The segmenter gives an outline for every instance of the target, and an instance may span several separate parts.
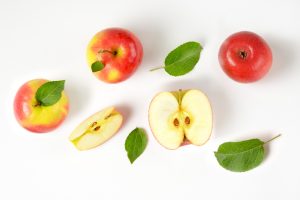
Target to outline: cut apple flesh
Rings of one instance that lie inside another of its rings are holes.
[[[149,110],[149,121],[151,129],[155,137],[161,145],[169,149],[176,149],[182,145],[187,143],[191,143],[195,145],[203,145],[210,137],[212,129],[212,112],[210,104],[206,96],[200,90],[187,90],[189,91],[167,92],[163,92],[157,95],[152,101]]]
[[[159,94],[155,97],[151,103],[149,111],[149,120],[150,126],[155,137],[161,145],[165,147],[170,149],[174,149],[178,148],[181,144],[184,138],[184,133],[181,126],[176,126],[175,122],[176,116],[178,113],[178,102],[176,98],[172,93],[168,92],[164,92]]]
[[[122,124],[123,118],[121,114],[114,108],[110,107],[96,113],[81,123],[71,134],[69,138],[70,140],[75,146],[79,150],[86,150],[94,148],[102,144],[112,137],[112,136],[116,134]]]
[[[185,111],[189,115],[190,119],[190,124],[185,126],[185,135],[186,137],[192,144],[197,145],[202,145],[207,142],[207,141],[210,137],[212,130],[212,111],[210,103],[207,97],[201,92],[197,90],[189,90],[184,96],[182,100],[181,107],[181,109]]]

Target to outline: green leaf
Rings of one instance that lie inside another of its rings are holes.
[[[179,76],[184,75],[191,71],[195,66],[198,63],[202,49],[203,49],[200,43],[196,42],[188,42],[181,45],[169,53],[165,59],[165,66],[164,68],[167,73],[173,76]]]
[[[39,87],[35,95],[35,97],[39,104],[43,106],[49,106],[53,105],[59,101],[61,97],[65,82],[66,81],[63,80],[59,81],[50,81],[46,83]]]
[[[104,64],[100,61],[98,61],[94,62],[91,66],[92,72],[96,72],[100,71],[104,68]]]
[[[227,142],[220,145],[217,152],[214,153],[217,160],[221,166],[228,170],[235,172],[244,172],[252,169],[258,166],[263,161],[264,157],[264,145],[281,136],[280,134],[265,142],[262,141],[258,139],[253,139],[237,142]]]
[[[215,156],[221,166],[228,170],[236,172],[242,172],[250,170],[256,167],[263,161],[264,155],[264,148],[263,146],[264,142],[263,142],[258,139],[250,139],[252,140],[248,140],[240,142],[231,142],[223,143],[223,144],[219,146],[219,148],[217,152],[215,152]]]
[[[128,136],[125,143],[125,150],[127,151],[127,155],[131,163],[133,163],[144,151],[147,145],[148,139],[146,134],[143,129],[139,128],[135,128]]]

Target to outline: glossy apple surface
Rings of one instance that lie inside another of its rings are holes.
[[[36,79],[27,82],[20,87],[15,97],[14,102],[14,113],[17,120],[21,126],[28,130],[32,132],[39,133],[43,133],[51,131],[58,127],[62,123],[66,117],[68,113],[69,107],[69,102],[65,92],[62,92],[62,96],[60,100],[55,104],[51,106],[42,106],[37,103],[35,96],[36,92],[40,86],[47,82],[47,80],[41,79]]]
[[[248,83],[258,81],[266,75],[270,69],[272,64],[272,53],[270,48],[264,39],[258,35],[252,32],[243,31],[234,34],[228,37],[223,43],[220,48],[219,53],[219,62],[224,72],[231,78],[236,81],[244,83]]]
[[[92,39],[89,44],[87,50],[87,59],[89,68],[91,68],[92,64],[97,61],[101,61],[104,65],[104,67],[101,71],[93,72],[96,77],[101,80],[110,83],[115,83],[123,81],[130,77],[134,73],[141,62],[143,57],[143,50],[142,45],[139,39],[132,33],[127,30],[119,28],[109,28],[97,33]]]

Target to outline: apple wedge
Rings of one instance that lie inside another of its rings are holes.
[[[176,92],[162,92],[155,96],[150,104],[149,111],[149,124],[154,136],[161,145],[168,149],[176,149],[183,145],[190,143],[199,146],[205,144],[210,137],[212,130],[212,111],[210,103],[205,94],[198,90],[193,89],[185,91],[180,90]]]
[[[113,107],[109,107],[98,112],[93,115],[81,123],[70,135],[69,139],[75,146],[79,150],[88,150],[96,147],[102,144],[108,140],[117,133],[123,122],[123,118],[121,114]]]

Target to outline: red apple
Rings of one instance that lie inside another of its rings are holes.
[[[21,86],[17,93],[15,97],[14,104],[14,110],[15,116],[20,125],[26,129],[32,132],[39,133],[43,133],[51,131],[58,127],[64,120],[68,113],[69,107],[69,102],[65,92],[62,92],[60,98],[54,105],[48,106],[44,106],[39,103],[36,99],[36,92],[42,85],[49,81],[42,79],[36,79],[27,82]]]
[[[88,65],[91,70],[97,78],[103,81],[110,83],[115,83],[123,81],[131,76],[136,70],[142,60],[143,54],[143,50],[142,45],[138,38],[132,33],[127,30],[119,28],[110,28],[101,31],[96,34],[92,39],[89,44],[87,50],[87,57]],[[95,70],[92,65],[96,63],[101,63],[102,67]]]
[[[270,68],[272,64],[272,53],[270,48],[264,39],[258,35],[251,32],[243,31],[231,35],[223,42],[220,48],[218,58],[219,58],[219,62],[224,72],[231,78],[236,81],[244,83],[248,83],[257,81],[266,75]]]

